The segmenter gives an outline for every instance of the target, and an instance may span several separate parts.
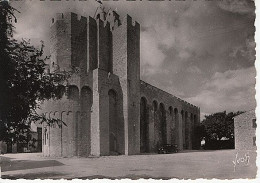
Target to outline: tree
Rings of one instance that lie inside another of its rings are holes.
[[[202,134],[206,141],[206,144],[209,145],[209,143],[214,143],[214,146],[219,149],[221,145],[220,140],[224,139],[229,140],[230,143],[234,143],[234,121],[233,117],[234,117],[244,112],[239,111],[237,112],[231,112],[227,114],[225,110],[224,112],[220,112],[209,115],[206,115],[204,120],[203,120],[201,124],[201,128],[204,132]]]
[[[30,125],[32,121],[48,122],[46,124],[57,123],[61,126],[61,121],[54,119],[47,119],[42,115],[36,114],[36,110],[39,106],[37,102],[48,99],[58,99],[62,96],[59,95],[59,85],[70,76],[71,72],[62,72],[46,73],[46,61],[49,57],[43,58],[43,50],[44,46],[43,41],[39,49],[32,46],[28,40],[23,40],[19,42],[13,38],[13,20],[17,21],[14,14],[16,10],[12,7],[11,7],[7,1],[1,1],[0,4],[0,94],[1,98],[0,107],[0,139],[8,143],[22,142],[26,141],[27,135],[30,131]]]

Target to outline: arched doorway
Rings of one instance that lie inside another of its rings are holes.
[[[167,135],[166,120],[166,113],[165,109],[164,104],[160,103],[159,110],[159,116],[160,126],[159,135],[160,141],[160,145],[167,144]]]
[[[182,109],[181,113],[181,117],[182,131],[182,148],[185,149],[185,123],[184,116],[184,112]]]
[[[91,150],[90,145],[90,141],[91,115],[91,109],[93,102],[93,97],[92,90],[87,86],[83,86],[81,90],[81,100],[80,98],[81,106],[81,113],[77,115],[80,115],[75,125],[76,131],[76,138],[79,139],[78,144],[79,147],[78,150],[77,154],[80,156],[85,156],[89,155]]]
[[[194,143],[194,137],[193,139],[194,135],[194,116],[191,112],[190,119],[190,130],[189,128],[190,132],[189,138],[190,148],[193,149]]]
[[[193,149],[198,149],[200,146],[200,141],[199,136],[196,131],[195,131],[197,127],[197,123],[198,119],[197,115],[194,115],[193,120],[193,127],[194,131],[193,136]]]
[[[149,126],[148,115],[147,100],[143,97],[142,96],[140,103],[140,152],[143,153],[145,152],[149,152]]]
[[[158,130],[159,132],[158,128],[159,124],[158,119],[158,104],[156,100],[154,100],[152,106],[153,104],[153,126],[154,124],[153,128],[154,128],[153,132],[154,138],[153,147],[156,152],[159,147],[159,134]]]
[[[113,90],[109,90],[108,94],[109,96],[109,148],[110,154],[113,154],[118,153],[118,130],[117,111],[117,96],[115,91]]]
[[[175,144],[177,144],[179,149],[180,147],[180,132],[179,127],[180,129],[179,119],[179,115],[178,110],[176,107],[174,110],[174,115],[175,129],[174,131],[176,135],[174,136],[176,137],[175,140]]]
[[[168,123],[170,126],[170,142],[171,144],[175,144],[176,135],[175,130],[174,132],[176,125],[175,127],[174,120],[174,115],[173,108],[171,105],[169,108],[169,123]]]
[[[189,128],[188,117],[188,113],[186,110],[185,115],[185,149],[189,149]]]

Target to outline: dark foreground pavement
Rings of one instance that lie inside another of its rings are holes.
[[[257,169],[256,166],[256,152],[251,151],[221,150],[217,151],[195,151],[172,154],[160,155],[162,154],[146,155],[120,156],[111,156],[95,158],[44,158],[40,153],[7,154],[1,156],[2,179],[16,179],[20,178],[31,179],[59,179],[63,178],[68,179],[78,178],[83,179],[106,178],[115,179],[126,178],[137,179],[141,178],[168,179],[172,178],[183,179],[188,179],[205,178],[209,179],[214,178],[223,179],[246,178],[255,178]]]

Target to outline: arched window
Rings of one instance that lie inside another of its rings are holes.
[[[71,85],[70,87],[69,85],[68,92],[68,99],[73,100],[78,100],[79,98],[79,90],[77,86],[73,85]]]
[[[89,105],[92,104],[92,91],[89,87],[85,86],[83,88],[82,86],[81,93],[81,103],[85,108],[88,103]]]
[[[57,96],[58,98],[62,98],[65,93],[65,86],[61,85],[60,84],[57,88],[57,92],[58,92]]]
[[[158,104],[157,101],[153,101],[153,111],[156,112],[158,108]]]
[[[171,116],[173,116],[173,109],[171,105],[169,108],[170,117]]]

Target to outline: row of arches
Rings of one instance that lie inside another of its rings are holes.
[[[67,124],[62,126],[62,128],[58,128],[55,124],[48,127],[46,125],[46,131],[44,134],[43,142],[45,151],[44,152],[45,156],[51,156],[54,154],[61,154],[61,156],[72,156],[76,155],[81,156],[86,156],[90,154],[91,148],[91,144],[90,140],[91,136],[91,117],[93,101],[93,95],[92,90],[88,87],[82,87],[80,94],[80,102],[74,105],[75,104],[69,106],[71,107],[75,106],[69,112],[61,111],[49,112],[45,113],[45,117],[52,118],[61,119]],[[107,121],[109,133],[108,140],[109,154],[122,154],[122,144],[121,140],[122,132],[121,132],[124,128],[119,119],[118,110],[120,102],[118,99],[118,95],[116,91],[112,89],[107,91],[108,113],[108,117]],[[77,87],[73,86],[68,86],[68,98],[72,100],[77,100],[79,96]],[[63,86],[60,91],[65,91]],[[52,136],[53,141],[48,140]]]
[[[79,88],[75,85],[63,86],[65,85],[59,85],[57,88],[57,94],[58,98],[62,98],[65,94],[66,95],[68,99],[77,101],[78,100],[81,98],[86,96],[87,94],[92,93],[92,92],[91,88],[87,86],[83,86],[81,89],[81,91],[79,91]]]
[[[77,135],[77,131],[75,131],[75,126],[78,122],[74,120],[74,115],[75,115],[73,111],[53,111],[45,113],[45,117],[51,119],[58,119],[67,125],[60,124],[62,125],[58,128],[56,123],[50,124],[52,125],[43,124],[44,133],[43,144],[43,151],[45,156],[72,156],[76,155],[75,146],[76,148],[75,135]]]
[[[178,144],[179,148],[188,149],[192,149],[192,144],[194,133],[194,126],[197,122],[197,116],[193,114],[183,110],[179,112],[178,108],[173,108],[171,105],[167,110],[163,103],[158,104],[156,100],[153,101],[151,106],[147,104],[147,100],[145,97],[141,97],[140,104],[140,152],[142,153],[154,151],[160,146],[164,144]]]

